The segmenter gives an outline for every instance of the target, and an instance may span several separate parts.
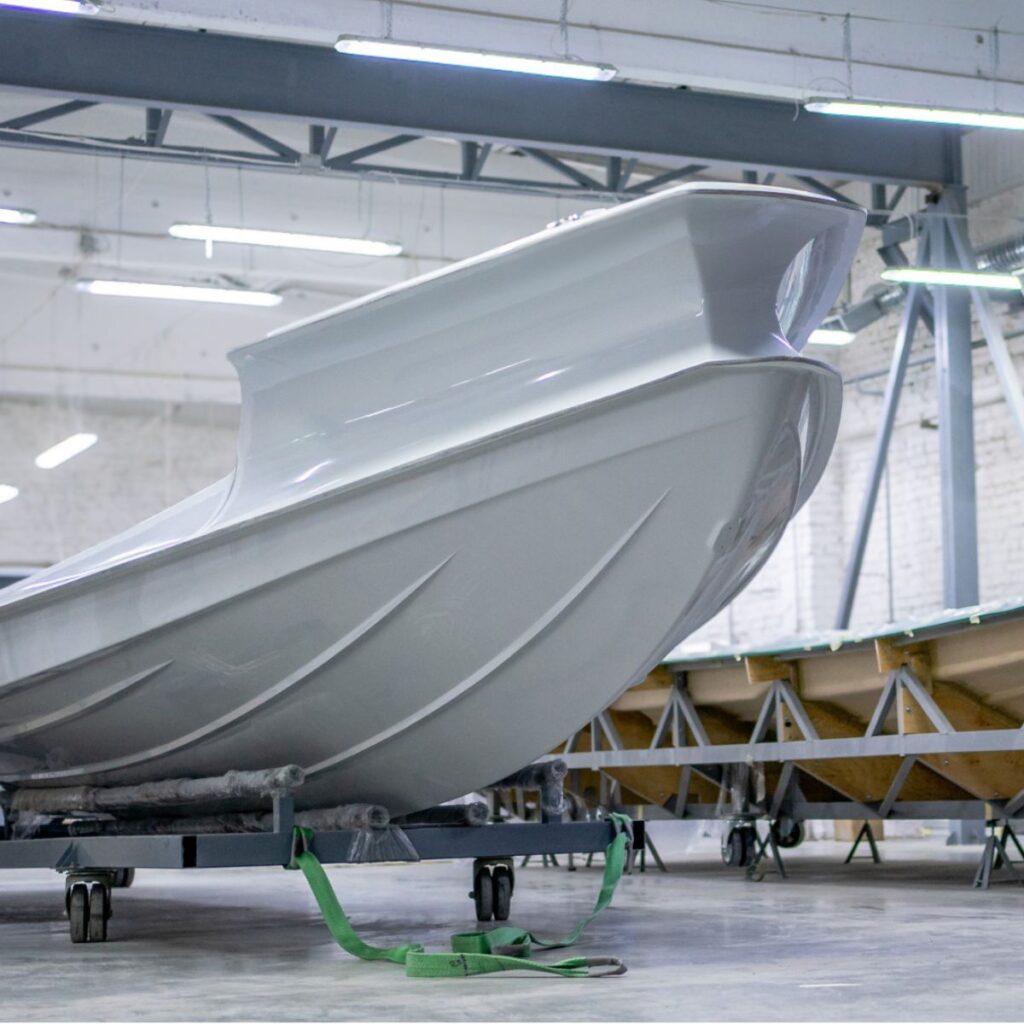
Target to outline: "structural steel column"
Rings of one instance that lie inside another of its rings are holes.
[[[977,523],[973,410],[970,294],[965,288],[936,286],[933,291],[938,395],[944,603],[948,609],[975,605],[979,601]],[[954,218],[966,218],[965,189],[961,186],[949,186],[937,204],[929,226],[931,264],[936,267],[959,268],[961,263],[955,248],[950,224]]]
[[[835,625],[838,630],[848,628],[884,469],[898,406],[913,342],[914,334],[921,312],[923,286],[911,285],[906,298],[886,386],[881,423],[877,434],[867,481],[858,518],[855,536],[845,573]],[[920,242],[919,263],[927,257],[928,237]]]

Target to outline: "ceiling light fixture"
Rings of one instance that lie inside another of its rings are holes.
[[[1016,130],[1024,130],[1024,116],[994,112],[974,111],[848,100],[827,100],[817,99],[803,103],[805,109],[810,112],[837,115],[962,126],[976,128],[986,127]]]
[[[607,82],[616,76],[618,70],[612,65],[591,63],[569,59],[546,58],[452,47],[444,47],[396,41],[389,39],[348,36],[341,36],[335,44],[335,49],[343,54],[420,62],[581,80]]]
[[[965,287],[1001,290],[1021,290],[1021,279],[1014,274],[982,271],[967,271],[937,268],[896,267],[883,270],[881,276],[884,280],[899,283]]]
[[[279,305],[283,297],[275,293],[235,288],[221,288],[205,286],[191,286],[118,280],[81,280],[76,283],[78,290],[96,295],[136,298],[147,298],[267,307]]]
[[[399,244],[346,237],[200,224],[176,223],[169,228],[169,232],[173,237],[192,240],[296,249],[364,256],[397,256],[403,251]]]
[[[94,14],[98,12],[98,5],[87,0],[41,0],[0,0],[0,7],[11,7],[52,13],[69,14]]]
[[[840,329],[823,327],[812,331],[808,339],[808,344],[826,346],[844,346],[852,342],[857,335],[853,332]]]
[[[42,452],[35,458],[35,465],[42,469],[52,469],[71,459],[94,445],[98,439],[97,435],[92,433],[75,433]]]
[[[37,215],[35,211],[25,209],[9,208],[0,207],[0,224],[4,224],[25,225],[34,223],[37,219]]]
[[[17,497],[20,492],[18,488],[12,485],[6,484],[0,484],[0,505]]]

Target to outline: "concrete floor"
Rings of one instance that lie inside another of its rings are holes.
[[[740,871],[723,867],[713,838],[694,839],[693,826],[659,822],[655,834],[672,871],[626,877],[612,907],[594,922],[577,948],[580,953],[620,955],[630,966],[626,977],[603,980],[569,980],[539,975],[509,975],[461,980],[408,980],[396,965],[355,961],[333,946],[300,873],[271,869],[141,873],[131,891],[117,891],[108,944],[70,945],[57,877],[46,871],[0,873],[0,1020],[349,1020],[497,1019],[502,1020],[963,1020],[1020,1019],[1024,1010],[1019,988],[1024,888],[1002,884],[985,893],[969,887],[979,847],[945,848],[940,840],[888,840],[882,846],[885,864],[841,863],[847,847],[832,841],[808,842],[788,855],[790,882],[770,874],[760,883],[745,882]],[[366,940],[382,945],[414,939],[441,951],[449,933],[473,927],[466,862],[330,868],[335,889]],[[544,935],[561,935],[589,908],[599,887],[599,867],[570,873],[533,863],[519,874],[512,920]]]

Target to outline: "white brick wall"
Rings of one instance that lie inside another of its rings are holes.
[[[77,408],[28,400],[0,399],[0,482],[14,484],[22,491],[17,499],[0,505],[0,564],[48,565],[123,530],[225,475],[234,464],[237,411],[229,407],[169,406],[158,410]],[[34,456],[79,429],[94,432],[100,437],[95,447],[51,471],[35,468]]]

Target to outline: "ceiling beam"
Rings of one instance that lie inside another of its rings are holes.
[[[939,184],[955,180],[958,132],[945,127],[865,121],[801,113],[792,103],[619,83],[590,83],[345,56],[332,49],[264,39],[148,27],[95,19],[60,19],[14,10],[0,11],[0,85],[65,98],[195,110],[225,116],[269,116],[327,125],[352,125],[413,134],[676,163],[682,159],[714,165],[910,184]]]
[[[72,113],[95,106],[95,103],[78,100],[72,100],[11,119],[0,124],[0,128],[14,130],[21,130]]]

